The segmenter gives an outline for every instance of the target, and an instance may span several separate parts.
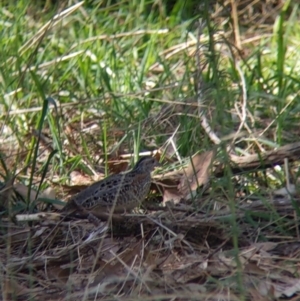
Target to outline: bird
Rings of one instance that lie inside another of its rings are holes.
[[[159,164],[155,157],[147,156],[141,158],[136,164],[132,170],[128,172],[111,175],[100,181],[94,183],[90,186],[83,190],[73,197],[70,198],[63,210],[66,212],[71,212],[83,210],[87,213],[98,216],[104,213],[120,213],[129,212],[140,204],[145,199],[149,192],[151,183],[151,173]]]

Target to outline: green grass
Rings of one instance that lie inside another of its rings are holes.
[[[1,45],[0,83],[3,94],[1,101],[1,136],[13,137],[25,155],[25,164],[34,163],[38,158],[36,137],[30,136],[31,130],[40,128],[41,108],[47,95],[52,97],[58,107],[57,111],[51,103],[42,126],[52,140],[52,149],[57,151],[52,162],[52,175],[58,174],[62,179],[77,167],[91,173],[83,161],[92,165],[101,158],[106,158],[113,145],[121,140],[128,153],[161,146],[179,124],[177,144],[181,156],[189,156],[200,150],[211,149],[211,142],[200,125],[197,109],[188,107],[173,113],[174,123],[169,126],[169,120],[156,120],[156,124],[145,124],[146,119],[158,113],[166,101],[183,102],[190,97],[197,104],[195,85],[200,82],[202,96],[201,111],[208,117],[211,127],[221,137],[235,132],[241,122],[235,111],[244,103],[246,111],[245,122],[248,127],[248,135],[254,135],[261,147],[268,149],[269,145],[278,145],[297,140],[298,135],[299,99],[299,80],[296,75],[299,69],[297,45],[299,41],[297,19],[299,15],[297,4],[286,3],[273,26],[273,32],[269,39],[263,38],[256,45],[245,44],[250,54],[241,60],[238,55],[231,56],[235,51],[226,38],[218,34],[223,27],[218,27],[206,12],[209,8],[209,1],[204,1],[204,10],[196,10],[193,1],[177,2],[173,5],[150,1],[126,1],[106,4],[88,3],[76,7],[62,17],[52,18],[58,13],[57,6],[50,6],[47,11],[28,5],[26,1],[18,1],[16,5],[8,4],[1,9],[0,40]],[[203,22],[199,61],[195,56],[196,44],[179,50],[176,46],[197,39],[198,33],[196,22],[200,18]],[[253,142],[242,139],[236,146],[242,149],[250,149],[254,146]],[[89,123],[98,128],[91,134],[82,132],[81,126]],[[72,126],[74,137],[66,137],[66,126]],[[241,68],[241,73],[235,68],[237,59]],[[64,144],[68,140],[68,152]],[[86,159],[80,162],[77,157]],[[242,97],[244,90],[246,99]]]
[[[52,108],[47,114],[43,126],[53,140],[52,148],[58,151],[53,162],[53,171],[63,177],[77,167],[89,171],[78,160],[68,163],[73,157],[82,156],[92,165],[97,152],[104,159],[113,144],[123,139],[129,153],[149,148],[150,139],[158,148],[166,141],[170,133],[180,124],[177,145],[181,156],[188,156],[202,149],[210,149],[211,141],[200,126],[197,109],[192,110],[188,107],[180,112],[174,112],[176,124],[168,127],[166,122],[145,126],[144,122],[150,115],[157,114],[165,100],[183,101],[191,97],[197,102],[194,85],[201,80],[202,111],[209,119],[212,128],[221,137],[235,132],[241,120],[236,115],[236,107],[242,103],[242,91],[246,92],[246,103],[247,115],[245,121],[252,132],[263,131],[264,139],[259,142],[265,148],[274,143],[280,145],[295,140],[297,136],[299,110],[298,99],[299,81],[296,75],[298,71],[297,32],[298,5],[286,4],[273,26],[273,35],[268,39],[263,39],[253,47],[245,45],[252,52],[240,63],[242,70],[242,75],[236,70],[235,61],[240,59],[236,54],[234,59],[230,54],[235,49],[221,36],[216,36],[220,30],[206,12],[209,8],[209,1],[204,1],[204,10],[196,10],[192,1],[178,2],[173,5],[150,1],[109,2],[105,5],[88,3],[78,6],[66,15],[52,19],[58,12],[58,6],[51,6],[47,11],[28,5],[26,1],[18,1],[16,5],[9,4],[1,9],[1,49],[1,88],[5,96],[1,98],[1,132],[16,139],[22,151],[28,152],[25,163],[37,159],[31,155],[37,138],[25,139],[32,129],[37,129],[43,103],[46,96],[51,96],[59,107],[58,111]],[[178,51],[176,45],[197,39],[198,33],[196,22],[199,17],[205,24],[201,29],[201,52],[199,61],[191,52],[196,49],[196,44]],[[79,145],[68,145],[73,154],[67,154],[63,144],[66,139],[65,128],[70,125],[76,125]],[[82,123],[93,123],[99,128],[92,135],[84,135],[80,129]],[[240,141],[241,148],[252,147],[252,142]],[[28,110],[28,113],[13,113],[19,110]],[[122,134],[115,136],[114,131],[120,130]],[[240,85],[243,79],[246,86]],[[158,71],[152,68],[156,64]],[[100,151],[96,143],[101,144]]]

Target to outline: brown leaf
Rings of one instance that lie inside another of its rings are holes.
[[[291,278],[285,277],[284,279],[285,283],[283,284],[277,283],[275,284],[275,288],[277,293],[276,296],[281,297],[281,296],[292,297],[292,296],[300,291],[300,280],[298,279]]]
[[[258,265],[259,264],[253,263],[248,262],[245,266],[245,272],[247,273],[251,273],[251,275],[259,275],[264,276],[266,274],[265,270],[261,269]]]
[[[163,194],[163,203],[165,206],[168,201],[172,201],[176,204],[183,198],[182,194],[179,192],[178,187],[178,182],[171,180],[166,180],[162,182]]]
[[[270,242],[260,242],[262,243],[257,243],[253,244],[257,249],[262,250],[267,252],[275,249],[278,245],[278,243]]]
[[[43,192],[42,191],[39,195],[39,198],[43,198],[54,199],[56,198],[56,194],[55,190],[51,187],[46,188]]]
[[[28,292],[28,289],[24,287],[14,279],[9,277],[6,277],[3,283],[3,295],[1,296],[10,297],[14,296],[12,297],[20,296]],[[5,299],[8,300],[9,300],[9,298]]]
[[[271,297],[270,295],[270,297],[266,295],[265,291],[268,291],[269,287],[263,288],[262,287],[260,292],[257,288],[258,287],[251,287],[247,289],[251,297],[251,300],[262,301],[268,301],[272,300]],[[264,294],[262,296],[262,290],[264,290]],[[271,295],[273,295],[272,297],[275,295],[273,294]],[[265,285],[265,283],[262,284]]]
[[[179,191],[186,197],[192,192],[196,190],[200,186],[205,185],[209,180],[211,172],[211,165],[215,156],[216,152],[215,150],[211,151],[208,151],[204,153],[195,155],[191,160],[190,165],[184,170],[184,174],[182,177],[178,186]]]
[[[34,189],[33,188],[31,189],[29,199],[30,197],[30,202],[32,202],[36,199],[43,198],[55,199],[56,195],[55,191],[53,188],[49,187],[42,192],[40,192],[37,196],[37,191]],[[27,198],[29,188],[23,184],[21,183],[16,183],[13,187],[15,191],[25,199]]]
[[[28,194],[28,187],[21,183],[16,183],[14,186],[14,188],[18,193],[20,195],[25,199],[27,198]],[[33,189],[31,189],[29,199],[30,197],[30,202],[34,201],[36,199],[37,195],[37,191]]]
[[[135,266],[139,264],[139,256],[141,252],[142,246],[142,242],[140,241],[136,242],[129,243],[126,247],[121,253],[117,254],[109,252],[111,253],[109,254],[114,256],[104,265],[100,267],[94,280],[94,283],[97,284],[103,281],[103,279],[108,279],[114,276],[116,277],[120,277],[126,272],[125,265],[131,266],[136,258]]]
[[[176,204],[179,203],[182,198],[182,196],[180,192],[179,192],[177,187],[164,187],[163,198],[163,203],[165,206],[167,202],[172,201]]]
[[[47,271],[47,275],[49,279],[54,279],[58,280],[58,281],[57,285],[65,285],[67,282],[72,270],[71,268],[66,268],[64,269],[60,267],[60,266],[56,264],[52,264],[52,265],[48,267]]]

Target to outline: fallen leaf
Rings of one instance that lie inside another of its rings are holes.
[[[47,189],[42,192],[41,191],[38,195],[36,190],[32,188],[30,191],[30,194],[29,199],[31,203],[37,199],[42,198],[51,199],[55,199],[56,195],[55,191],[53,188],[49,187]],[[16,183],[13,187],[16,192],[20,195],[21,195],[23,199],[27,199],[28,193],[29,188],[23,184],[21,183]]]
[[[20,296],[28,292],[29,291],[28,289],[24,287],[14,279],[7,276],[3,282],[3,295],[1,295],[8,299],[4,299],[7,300],[11,299],[7,297],[13,297]]]
[[[45,198],[52,199],[56,199],[56,194],[55,190],[51,187],[46,188],[43,192],[42,191],[39,195],[39,198]]]
[[[28,187],[21,183],[16,183],[14,186],[15,191],[20,195],[21,195],[23,199],[27,199],[28,193]],[[31,203],[32,202],[37,198],[37,191],[33,189],[31,189],[29,198]]]
[[[267,251],[265,252],[273,250],[278,246],[278,243],[270,242],[260,242],[262,243],[257,243],[253,244],[257,249]]]
[[[283,295],[287,297],[292,297],[292,296],[300,291],[300,281],[299,279],[285,278],[286,285],[280,285],[276,284],[275,287],[277,292],[277,296],[280,297]]]
[[[173,201],[175,205],[176,204],[179,203],[182,198],[183,198],[181,194],[176,187],[172,188],[168,187],[164,187],[163,198],[163,203],[165,206],[167,202]]]
[[[179,191],[181,192],[184,197],[186,197],[194,191],[200,186],[205,185],[209,180],[211,173],[211,165],[215,156],[216,151],[215,150],[211,151],[208,151],[204,153],[193,156],[191,160],[190,165],[184,170],[184,174],[182,177],[178,186]]]

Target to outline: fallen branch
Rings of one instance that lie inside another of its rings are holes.
[[[272,167],[276,165],[283,165],[285,157],[292,162],[300,159],[300,142],[295,143],[291,143],[281,147],[275,150],[269,151],[265,153],[261,153],[240,157],[234,155],[230,155],[232,169],[233,173],[244,171],[266,168]],[[219,176],[223,173],[223,169],[222,171],[218,171],[216,175]]]

